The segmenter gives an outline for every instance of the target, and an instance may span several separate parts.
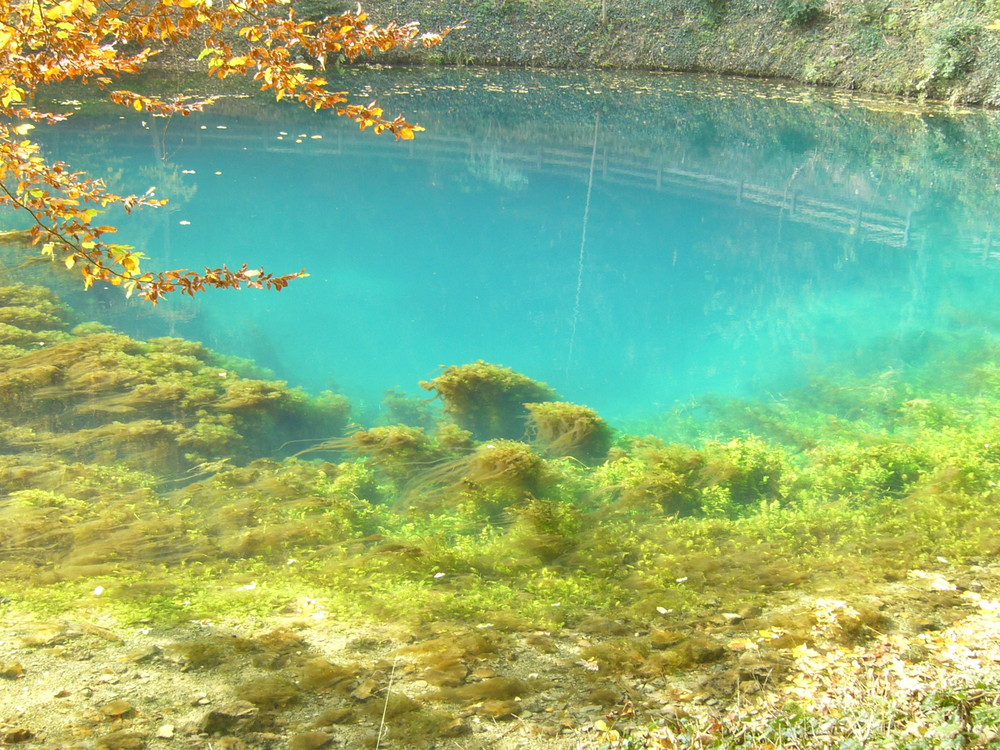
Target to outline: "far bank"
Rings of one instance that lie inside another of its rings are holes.
[[[375,21],[418,19],[428,31],[465,20],[466,28],[452,35],[440,48],[403,52],[407,61],[441,64],[478,64],[533,67],[637,69],[700,72],[783,78],[827,86],[992,106],[1000,104],[1000,2],[979,0],[931,2],[912,0],[781,0],[769,3],[744,0],[538,0],[373,0],[364,6]],[[329,3],[306,1],[299,11],[314,17],[338,9]]]

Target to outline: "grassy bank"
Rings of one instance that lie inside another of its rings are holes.
[[[968,1],[919,2],[915,0],[780,0],[774,3],[756,3],[751,0],[702,0],[653,3],[646,0],[443,0],[376,0],[365,7],[375,18],[419,19],[428,30],[467,19],[467,27],[436,50],[407,53],[407,59],[435,63],[485,64],[579,68],[598,67],[707,72],[786,78],[823,85],[994,106],[1000,103],[1000,32],[995,27],[1000,17],[1000,3]],[[303,9],[317,14],[315,5]]]

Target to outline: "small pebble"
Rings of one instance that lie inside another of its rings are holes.
[[[313,732],[306,732],[292,736],[289,741],[289,750],[314,750],[328,746],[333,740],[332,736],[324,732],[315,731]]]
[[[5,730],[0,736],[2,739],[3,744],[17,744],[31,740],[34,736],[31,731],[23,727]]]
[[[20,662],[15,661],[13,662],[8,662],[0,663],[0,678],[9,679],[16,679],[22,677],[25,670]]]
[[[99,750],[141,750],[146,747],[146,741],[144,736],[138,732],[124,731],[118,731],[104,736],[98,740],[97,746]]]
[[[160,653],[160,649],[156,646],[150,646],[129,651],[123,658],[123,660],[137,663],[149,660]]]
[[[134,711],[134,707],[126,701],[118,699],[110,702],[101,707],[101,712],[106,716],[114,718],[120,718],[128,716]]]
[[[175,727],[169,724],[165,724],[158,728],[156,734],[157,738],[165,739],[169,739],[173,737],[175,732]]]

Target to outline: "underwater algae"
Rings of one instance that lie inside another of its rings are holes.
[[[338,657],[310,652],[294,633],[244,641],[206,635],[168,645],[157,659],[195,673],[246,666],[231,679],[233,696],[257,713],[218,713],[205,726],[237,727],[325,702],[295,742],[309,747],[311,732],[362,731],[385,714],[404,736],[444,737],[468,731],[467,716],[500,721],[542,713],[557,693],[570,702],[618,706],[627,680],[669,684],[680,675],[707,673],[704,690],[716,693],[775,683],[790,669],[792,649],[819,646],[824,610],[799,604],[803,596],[841,597],[838,644],[859,644],[900,625],[889,619],[872,593],[941,558],[986,561],[1000,552],[997,481],[1000,476],[1000,349],[990,340],[938,342],[933,369],[869,375],[845,372],[769,402],[708,398],[697,409],[701,437],[683,440],[615,431],[594,410],[555,399],[554,390],[508,368],[483,362],[446,369],[436,384],[442,408],[428,412],[389,394],[417,424],[350,425],[349,404],[333,393],[316,397],[257,376],[247,364],[221,357],[200,344],[179,339],[136,340],[94,323],[82,323],[49,290],[18,284],[0,288],[1,317],[15,331],[0,353],[0,608],[45,616],[85,612],[147,627],[206,621],[237,623],[316,614],[347,626],[392,626],[407,634],[372,667],[364,643]],[[761,643],[753,662],[729,645],[735,626]],[[661,434],[696,429],[688,411],[662,414]],[[420,681],[427,687],[384,698],[396,660],[402,665],[396,679]],[[958,609],[960,599],[931,592],[936,613]],[[469,394],[480,387],[493,395],[486,410]],[[514,670],[514,662],[534,665],[535,678]]]
[[[202,345],[171,337],[141,342],[94,323],[72,326],[69,311],[57,309],[50,294],[36,288],[34,300],[27,299],[28,287],[0,287],[0,308],[25,336],[8,336],[0,383],[4,410],[20,414],[36,431],[34,440],[16,446],[42,448],[61,456],[107,463],[120,462],[155,472],[182,471],[204,461],[226,458],[239,461],[276,452],[284,441],[305,431],[317,435],[337,433],[346,425],[349,409],[345,401],[332,396],[314,400],[284,384],[241,376],[244,364],[212,353]],[[20,314],[28,306],[32,313]]]
[[[196,342],[167,338],[139,341],[92,323],[79,323],[51,292],[37,286],[0,287],[0,318],[34,340],[5,344],[0,370],[0,475],[4,495],[0,515],[18,521],[3,531],[6,575],[55,581],[182,562],[214,570],[221,560],[242,559],[262,564],[296,556],[295,573],[357,593],[349,609],[357,613],[412,586],[413,616],[427,607],[462,618],[483,607],[550,622],[567,616],[544,602],[565,597],[586,610],[625,606],[637,613],[666,601],[685,609],[708,597],[743,598],[822,577],[830,566],[847,566],[869,581],[891,573],[950,542],[973,555],[1000,546],[1000,533],[990,508],[1000,470],[1000,451],[993,443],[998,380],[989,361],[958,369],[935,359],[949,391],[936,393],[927,373],[841,381],[839,388],[819,384],[768,404],[706,399],[703,430],[716,436],[685,443],[618,433],[588,407],[554,401],[554,390],[506,367],[481,362],[448,368],[423,387],[436,391],[444,407],[421,426],[398,424],[349,429],[349,404],[335,393],[314,397],[281,383],[239,375],[246,363],[225,359]],[[849,559],[862,549],[872,560]]]
[[[523,436],[527,403],[552,400],[556,392],[545,384],[537,382],[508,368],[480,360],[474,363],[446,368],[434,379],[419,383],[423,388],[435,392],[444,402],[445,410],[458,426],[471,432],[478,441],[496,438],[518,439]]]
[[[604,419],[593,409],[571,403],[550,401],[539,403],[525,403],[524,407],[530,412],[529,429],[535,434],[535,441],[540,444],[547,454],[557,457],[572,457],[587,463],[600,463],[605,459],[612,443],[612,430]]]

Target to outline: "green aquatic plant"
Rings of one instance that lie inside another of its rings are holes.
[[[530,497],[523,503],[508,510],[508,516],[512,523],[506,533],[506,541],[516,549],[547,562],[554,561],[571,550],[576,545],[580,526],[580,511],[571,504],[550,499]]]
[[[66,481],[67,467],[60,467],[64,481],[60,491],[29,489],[14,491],[0,498],[0,521],[4,529],[0,534],[0,547],[4,552],[0,576],[50,582],[132,571],[161,562],[177,561],[194,553],[185,528],[185,519],[170,513],[148,488],[125,482],[117,494],[88,493],[81,485]],[[135,513],[140,507],[142,511],[141,517]]]
[[[372,535],[384,519],[379,507],[380,495],[370,469],[358,464],[334,464],[293,459],[278,461],[260,459],[242,467],[226,467],[210,478],[198,481],[171,494],[170,500],[180,508],[197,508],[205,517],[199,524],[200,537],[213,546],[216,556],[282,560],[294,555],[322,556],[353,539]]]
[[[471,432],[460,427],[453,423],[447,422],[438,425],[434,435],[435,439],[441,450],[452,457],[469,454],[475,449],[476,443]]]
[[[442,462],[417,475],[406,489],[404,500],[408,505],[424,508],[456,503],[470,507],[496,521],[505,509],[524,503],[530,498],[542,495],[547,478],[547,470],[544,460],[527,444],[509,440],[499,440],[479,445],[471,454]]]
[[[667,444],[652,438],[633,440],[628,448],[610,458],[606,465],[596,471],[596,496],[604,499],[602,513],[647,513],[654,509],[673,515],[739,516],[752,512],[762,503],[782,502],[786,499],[791,475],[789,457],[783,449],[752,436],[723,442],[711,441],[698,448],[682,444]]]
[[[668,514],[689,515],[699,511],[699,494],[692,477],[702,464],[702,456],[691,448],[680,445],[668,445],[654,439],[635,440],[630,450],[623,450],[610,457],[607,463],[594,472],[595,493],[604,514],[624,513],[634,515],[663,512]]]
[[[17,283],[10,285],[0,285],[0,306],[7,307],[28,307],[56,315],[66,324],[72,317],[72,311],[61,302],[56,294],[46,287],[21,283]]]
[[[332,453],[367,457],[371,466],[400,488],[411,478],[444,459],[445,455],[422,428],[403,425],[390,425],[355,431],[343,437],[325,441],[297,453],[296,457],[317,453]]]
[[[299,660],[296,650],[220,639],[163,649],[166,656],[191,669],[253,665],[234,685],[272,710],[320,692],[361,721],[378,721],[383,706],[400,732],[438,726],[456,710],[498,719],[550,699],[547,689],[518,686],[504,670],[508,649],[529,647],[554,670],[575,675],[567,699],[613,706],[623,684],[711,670],[710,685],[770,688],[791,648],[823,646],[814,595],[836,602],[836,645],[858,645],[893,626],[878,597],[947,559],[959,562],[1000,554],[997,350],[989,346],[963,347],[959,362],[941,356],[926,372],[846,376],[766,402],[715,400],[700,439],[685,442],[624,435],[586,458],[542,444],[503,439],[477,440],[453,418],[431,426],[379,425],[331,439],[327,452],[280,458],[310,443],[297,442],[266,454],[276,438],[302,440],[329,433],[311,431],[349,416],[342,399],[313,397],[223,366],[206,347],[175,339],[144,342],[87,325],[49,347],[9,350],[0,360],[6,390],[0,392],[0,590],[12,611],[109,618],[146,627],[204,619],[237,624],[277,617],[298,623],[335,614],[339,624],[393,623],[410,644],[398,653],[402,668],[425,680],[439,709],[352,697],[363,677],[349,661]],[[551,407],[557,447],[571,414],[591,416],[584,407],[528,400],[524,426]],[[944,612],[966,607],[963,593],[920,590]],[[770,678],[757,671],[750,641],[777,658]],[[278,684],[258,683],[258,668],[282,677]],[[378,666],[371,685],[386,685],[386,668]]]
[[[19,283],[0,287],[0,350],[5,358],[18,356],[18,354],[48,346],[68,338],[68,333],[73,313],[59,301],[55,294],[46,288]]]
[[[753,511],[762,503],[783,502],[787,497],[791,468],[789,456],[781,447],[774,446],[755,436],[749,436],[722,442],[708,442],[703,450],[706,457],[705,463],[698,470],[697,483],[703,494],[706,488],[713,487],[720,488],[726,499],[723,508],[714,507],[712,512],[738,515]],[[709,511],[709,504],[703,501],[704,510]]]
[[[801,471],[798,491],[830,500],[848,498],[863,502],[871,502],[882,499],[904,496],[935,462],[918,447],[906,443],[884,440],[867,446],[850,443],[822,446],[811,451],[808,466]]]
[[[612,430],[604,419],[593,409],[571,403],[550,401],[524,404],[529,413],[528,430],[532,437],[546,453],[554,457],[572,457],[589,464],[602,462],[606,458],[612,442]]]
[[[138,469],[151,467],[180,469],[184,464],[182,448],[178,442],[185,430],[182,425],[155,419],[139,419],[127,422],[111,421],[95,427],[59,433],[37,442],[41,447],[77,461],[101,464],[124,464]]]
[[[528,412],[524,404],[553,400],[557,394],[547,384],[537,382],[509,368],[479,360],[471,364],[447,367],[433,380],[420,382],[421,387],[434,392],[443,400],[446,413],[462,428],[470,431],[476,440],[506,439],[517,440],[523,437]]]
[[[139,341],[99,326],[78,326],[67,333],[68,323],[54,299],[29,287],[0,287],[0,297],[24,302],[34,294],[45,323],[61,323],[60,331],[36,331],[39,315],[27,315],[26,329],[12,325],[21,321],[20,309],[35,309],[22,304],[6,307],[11,323],[0,323],[0,341],[6,329],[18,333],[7,341],[21,344],[0,361],[0,416],[16,422],[30,421],[45,434],[23,445],[61,453],[77,461],[127,461],[136,467],[156,468],[174,474],[193,464],[229,457],[241,461],[280,452],[283,443],[306,436],[338,434],[347,424],[350,409],[346,399],[328,392],[313,398],[281,381],[269,381],[244,377],[219,363],[229,363],[200,344],[173,338]]]
[[[19,328],[33,332],[63,328],[66,324],[56,310],[45,310],[46,306],[6,305],[0,307],[0,323],[7,325],[14,323]]]
[[[395,424],[421,428],[429,432],[433,428],[435,421],[435,413],[427,399],[411,396],[396,389],[387,389],[382,403],[383,409],[379,422],[389,425]]]

